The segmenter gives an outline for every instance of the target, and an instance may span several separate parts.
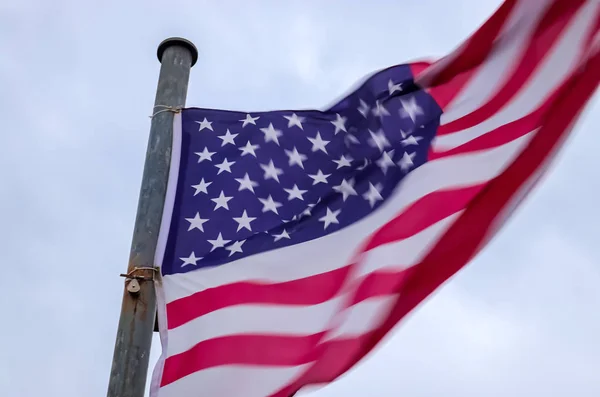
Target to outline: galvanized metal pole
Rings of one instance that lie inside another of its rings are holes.
[[[128,274],[137,276],[127,278],[122,304],[108,389],[108,397],[143,397],[146,381],[152,337],[156,312],[156,299],[153,281],[154,258],[162,215],[167,185],[171,152],[172,128],[174,113],[168,110],[156,114],[152,119],[137,211],[128,266]],[[154,113],[165,109],[185,106],[190,70],[199,56],[196,47],[189,41],[179,38],[170,38],[160,43],[157,53],[161,66],[156,95]]]

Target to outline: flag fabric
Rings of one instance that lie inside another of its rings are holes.
[[[289,397],[306,385],[331,382],[356,364],[405,316],[462,267],[488,242],[543,174],[596,89],[600,78],[599,34],[600,2],[593,0],[508,0],[456,50],[437,61],[402,64],[374,73],[343,99],[326,111],[308,110],[245,112],[189,108],[176,115],[169,183],[156,257],[162,276],[157,282],[160,332],[163,352],[155,370],[151,391],[153,397],[223,396],[232,397]]]

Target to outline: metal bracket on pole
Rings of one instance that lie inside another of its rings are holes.
[[[152,337],[156,316],[156,294],[153,280],[158,270],[147,265],[156,263],[154,257],[161,223],[170,165],[173,120],[176,109],[181,109],[185,106],[190,70],[198,58],[198,51],[190,41],[180,38],[172,38],[164,41],[158,47],[157,54],[161,65],[152,118],[136,218],[134,227],[127,273],[122,275],[126,279],[115,345],[107,397],[143,397],[146,383]]]
[[[158,271],[158,267],[135,267],[130,271],[126,274],[120,274],[120,277],[125,277],[126,288],[128,292],[132,294],[138,294],[141,288],[139,281],[154,281],[154,274]],[[141,271],[152,271],[151,276],[136,274]]]

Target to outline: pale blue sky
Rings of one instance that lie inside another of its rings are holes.
[[[4,188],[0,197],[0,261],[3,271],[0,281],[0,388],[2,395],[60,397],[105,396],[124,281],[118,276],[126,267],[159,65],[155,57],[156,44],[168,36],[184,36],[197,44],[201,56],[192,73],[187,105],[244,110],[258,110],[324,107],[367,73],[390,65],[447,53],[490,15],[500,0],[402,0],[202,1],[24,0],[0,3],[0,107],[4,144],[0,146],[0,175]],[[357,396],[515,396],[600,396],[600,252],[597,241],[600,152],[598,129],[600,104],[594,99],[549,174],[495,240],[472,263],[414,312],[369,358],[336,383],[313,394],[317,397]],[[157,359],[159,344],[155,342],[151,364]]]

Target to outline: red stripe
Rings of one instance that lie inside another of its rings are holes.
[[[551,107],[557,94],[553,94],[550,99],[543,104],[540,108],[520,119],[513,121],[486,133],[462,145],[446,151],[436,151],[432,148],[429,152],[428,157],[430,161],[461,154],[466,154],[501,146],[517,139],[533,131],[539,127],[545,114]]]
[[[299,390],[302,385],[330,382],[348,370],[346,363],[352,361],[354,353],[358,350],[366,343],[370,341],[372,333],[368,333],[358,337],[343,339],[339,339],[328,341],[318,347],[321,354],[319,361],[308,370],[303,375],[300,379],[269,396],[270,397],[288,397],[292,396]]]
[[[250,334],[229,336],[202,341],[188,351],[166,358],[160,387],[167,385],[195,372],[205,369],[222,365],[243,364],[255,366],[290,366],[306,364],[316,359],[315,348],[325,333],[310,335],[288,336],[274,335],[262,335]]]
[[[486,23],[460,48],[456,50],[448,57],[442,58],[437,64],[445,62],[451,57],[455,58],[450,62],[437,75],[419,83],[426,86],[426,90],[435,100],[443,110],[459,95],[467,84],[478,70],[481,63],[485,60],[492,49],[497,38],[516,6],[517,1],[505,1]],[[467,53],[469,57],[464,56]]]
[[[517,66],[513,73],[506,80],[506,84],[486,103],[473,112],[450,123],[440,126],[436,135],[443,135],[466,129],[481,123],[495,114],[515,96],[531,77],[536,69],[542,64],[542,60],[546,57],[574,17],[575,13],[580,9],[585,0],[572,0],[568,2],[557,2],[553,4],[544,16],[526,48],[520,61],[515,63]]]
[[[379,229],[369,240],[366,246],[365,250],[371,250],[381,245],[396,242],[410,237],[420,232],[434,224],[463,209],[476,194],[481,190],[484,185],[477,185],[451,190],[438,191],[424,196],[410,206],[405,210]]]
[[[497,147],[510,142],[527,134],[540,126],[543,119],[548,111],[551,110],[556,99],[571,89],[571,78],[579,72],[575,69],[571,74],[561,85],[554,90],[539,108],[522,118],[506,124],[494,130],[488,132],[462,145],[446,151],[437,151],[432,147],[427,155],[429,161],[460,154],[465,154],[492,148]],[[600,13],[594,23],[594,27],[589,33],[585,40],[588,46],[582,47],[588,49],[595,34],[600,28]]]
[[[438,73],[427,80],[424,84],[429,87],[433,87],[447,83],[461,73],[477,66],[487,58],[493,46],[493,44],[516,5],[519,0],[506,0],[499,8],[460,48],[456,50],[450,55],[441,59],[438,63],[443,63],[452,58],[446,66]]]
[[[375,271],[365,276],[359,283],[351,297],[348,303],[348,307],[372,298],[385,296],[393,294],[400,290],[402,285],[406,279],[407,274],[409,274],[410,267],[406,269],[396,270],[381,270]]]
[[[600,29],[600,15],[599,13],[596,17],[591,33],[586,39],[585,42],[584,48],[590,48],[593,42],[594,34],[596,32]]]
[[[292,281],[272,284],[256,282],[241,282],[229,284],[201,291],[187,297],[176,300],[167,304],[168,329],[174,329],[196,318],[206,314],[226,307],[243,304],[255,304],[268,303],[286,305],[312,305],[325,302],[336,296],[347,277],[351,266],[346,266],[336,270]]]
[[[434,99],[443,111],[452,101],[457,96],[458,96],[472,77],[480,68],[475,68],[462,73],[456,76],[451,82],[433,87],[427,90],[428,92]]]
[[[419,75],[425,70],[433,64],[430,62],[425,61],[422,61],[418,62],[410,63],[409,66],[412,76],[415,78]]]

